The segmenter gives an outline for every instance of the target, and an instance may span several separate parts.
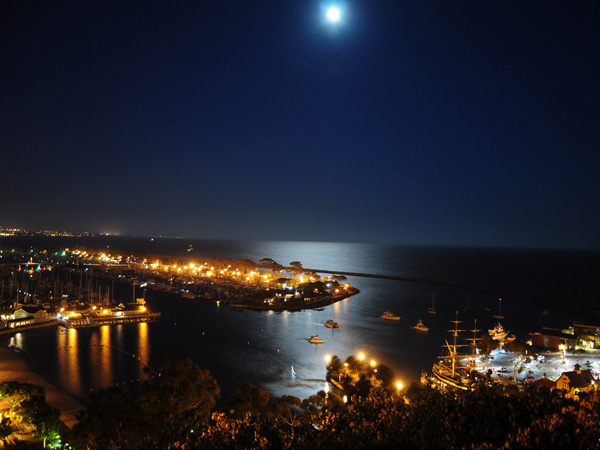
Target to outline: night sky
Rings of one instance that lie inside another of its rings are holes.
[[[600,2],[365,0],[337,2],[342,20],[327,22],[326,9],[335,2],[283,0],[276,1],[80,2],[16,1],[0,3],[0,226],[224,239],[264,239],[600,249]]]

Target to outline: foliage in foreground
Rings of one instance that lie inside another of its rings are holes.
[[[152,368],[160,374],[157,381],[144,386],[139,394],[134,395],[121,388],[106,389],[96,395],[86,410],[80,414],[80,421],[69,438],[78,448],[99,449],[330,449],[343,448],[374,449],[400,448],[407,449],[497,449],[502,448],[525,449],[599,448],[600,428],[600,395],[595,393],[577,402],[563,397],[560,392],[533,388],[512,396],[506,396],[486,388],[455,397],[431,388],[412,386],[401,392],[387,389],[373,378],[344,403],[339,396],[322,391],[303,401],[295,397],[283,397],[273,402],[268,392],[251,385],[243,385],[220,409],[214,409],[220,390],[208,371],[200,369],[187,359],[175,363],[165,358],[152,363]]]
[[[44,447],[57,448],[60,444],[60,410],[47,405],[45,390],[39,386],[27,383],[20,383],[16,381],[0,382],[0,397],[8,403],[10,414],[4,414],[0,421],[0,439],[5,447],[15,446],[19,445],[17,439],[13,437],[18,425],[22,429],[31,430],[33,436],[39,439]]]

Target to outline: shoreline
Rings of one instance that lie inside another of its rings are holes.
[[[37,385],[45,389],[47,404],[60,410],[60,418],[63,424],[70,429],[77,423],[76,414],[86,407],[74,397],[46,380],[40,375],[33,371],[23,355],[7,347],[0,347],[0,382],[15,381],[22,383],[27,383]]]

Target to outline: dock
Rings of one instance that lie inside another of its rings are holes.
[[[144,312],[146,313],[132,314],[126,314],[119,316],[106,316],[100,315],[92,316],[92,315],[73,320],[59,320],[57,325],[67,328],[80,328],[95,327],[107,325],[116,325],[133,323],[150,322],[157,321],[161,316],[161,312]]]

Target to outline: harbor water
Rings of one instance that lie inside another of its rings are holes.
[[[33,369],[49,381],[85,402],[94,391],[116,384],[136,386],[147,376],[142,367],[152,358],[168,354],[175,358],[188,357],[213,374],[222,390],[222,398],[227,398],[240,384],[249,383],[271,392],[272,396],[290,395],[305,398],[325,388],[325,355],[336,355],[342,359],[363,352],[369,360],[389,366],[404,383],[417,382],[422,370],[429,370],[440,354],[457,312],[463,330],[471,330],[475,325],[483,332],[493,327],[500,313],[503,327],[523,340],[543,327],[566,328],[576,321],[600,325],[600,317],[507,298],[501,298],[480,291],[439,284],[361,277],[348,277],[348,282],[360,290],[359,294],[319,310],[292,312],[258,312],[231,307],[206,300],[191,299],[147,289],[145,296],[149,307],[163,314],[158,322],[76,329],[61,331],[49,328],[0,337],[1,345],[13,345],[25,355]],[[283,265],[299,260],[306,268],[452,281],[593,308],[600,298],[597,280],[600,269],[600,251],[444,247],[394,246],[355,243],[206,241],[185,239],[104,237],[64,239],[60,242],[42,240],[31,245],[64,245],[140,252],[189,258],[200,263],[206,258],[248,259],[257,262],[263,258],[270,258]],[[114,291],[127,302],[131,297],[131,286],[117,286]],[[385,310],[401,316],[401,321],[386,321],[379,318]],[[429,328],[428,333],[411,329],[420,318]],[[331,329],[323,326],[328,318],[337,321],[341,328]],[[310,344],[307,339],[316,334],[325,341],[321,345]],[[434,295],[436,314],[428,313]]]

